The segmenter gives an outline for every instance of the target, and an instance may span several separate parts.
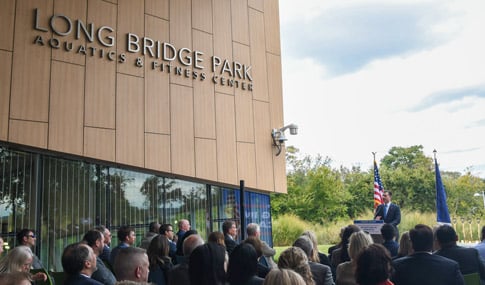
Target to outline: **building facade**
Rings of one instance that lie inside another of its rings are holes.
[[[285,155],[277,155],[272,143],[271,129],[283,127],[283,115],[278,0],[4,0],[0,15],[0,215],[2,223],[1,234],[14,246],[13,235],[21,228],[34,228],[38,235],[37,253],[50,269],[59,271],[59,256],[66,244],[80,239],[86,230],[97,224],[109,225],[114,233],[120,225],[133,225],[141,237],[150,221],[175,222],[186,217],[203,236],[219,228],[223,220],[234,219],[241,227],[250,222],[262,223],[263,238],[271,243],[270,192],[286,192]]]

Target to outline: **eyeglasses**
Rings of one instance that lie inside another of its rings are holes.
[[[26,235],[26,237],[35,238],[36,238],[36,235],[34,234],[30,235]]]

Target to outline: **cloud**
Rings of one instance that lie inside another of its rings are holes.
[[[454,102],[461,101],[468,98],[485,98],[485,85],[481,85],[477,86],[469,86],[461,88],[454,89],[436,92],[424,98],[416,105],[408,111],[415,112],[422,111],[429,108],[433,107],[437,105],[450,103]],[[468,107],[473,104],[463,104],[462,106]]]
[[[471,122],[465,127],[467,128],[472,128],[481,127],[485,127],[485,119],[481,119],[483,120],[479,120]]]
[[[447,154],[454,154],[465,153],[478,151],[482,149],[481,147],[472,147],[474,148],[460,149],[456,149],[447,151],[443,151],[442,153]]]
[[[329,76],[334,76],[357,71],[374,60],[395,56],[401,56],[415,52],[433,48],[451,39],[458,27],[449,20],[454,16],[443,5],[429,2],[408,4],[404,3],[392,4],[387,3],[361,4],[355,4],[351,6],[333,6],[328,9],[322,9],[319,16],[302,21],[289,23],[283,26],[282,36],[291,41],[283,41],[283,51],[288,56],[302,58],[308,57],[325,66]]]
[[[377,159],[381,159],[392,146],[423,145],[425,154],[432,158],[434,148],[438,150],[438,160],[443,171],[465,171],[472,168],[472,173],[485,178],[483,163],[485,152],[484,132],[485,128],[485,92],[485,36],[485,19],[483,15],[485,0],[395,0],[391,1],[371,0],[307,0],[303,1],[281,0],[283,85],[285,122],[299,124],[299,136],[290,136],[287,144],[297,146],[303,154],[320,154],[331,157],[333,166],[345,166],[360,165],[363,169],[372,168],[372,152],[378,152]],[[356,62],[346,63],[343,59],[352,57]]]

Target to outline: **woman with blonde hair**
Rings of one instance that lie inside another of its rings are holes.
[[[31,269],[34,256],[30,248],[26,246],[19,246],[10,250],[7,255],[0,262],[0,273],[21,272],[25,272],[29,274]],[[30,277],[35,281],[47,281],[47,274],[39,272]]]
[[[359,231],[351,234],[349,241],[349,246],[348,250],[349,256],[351,260],[338,265],[336,273],[336,285],[356,285],[355,275],[356,259],[359,254],[366,248],[373,243],[372,237],[367,233],[363,231]]]
[[[0,284],[5,285],[31,285],[31,281],[32,281],[30,274],[27,272],[10,272],[8,273],[0,273]]]
[[[312,231],[308,230],[303,232],[302,236],[307,236],[311,241],[313,245],[314,250],[311,257],[309,257],[310,261],[311,261],[325,265],[331,267],[330,259],[323,253],[318,251],[318,243],[316,233]]]
[[[291,269],[301,275],[307,285],[315,285],[312,275],[307,256],[305,252],[300,248],[292,246],[283,251],[280,255],[278,262],[278,267],[281,269]]]
[[[299,274],[294,271],[290,269],[283,269],[275,268],[277,269],[272,269],[268,274],[265,279],[263,285],[306,285],[306,284],[303,278]]]

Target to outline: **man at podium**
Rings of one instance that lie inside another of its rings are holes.
[[[383,203],[384,204],[380,204],[376,209],[374,217],[375,220],[382,220],[386,223],[394,226],[396,230],[396,239],[400,236],[397,227],[401,220],[401,214],[399,206],[391,202],[392,196],[392,192],[387,190],[386,189],[382,195]]]

